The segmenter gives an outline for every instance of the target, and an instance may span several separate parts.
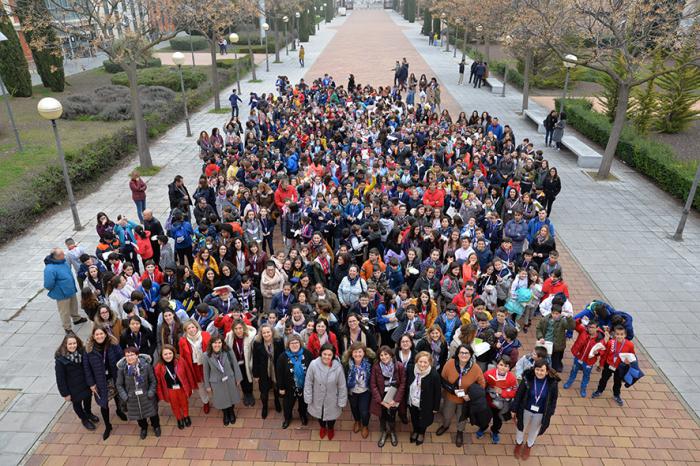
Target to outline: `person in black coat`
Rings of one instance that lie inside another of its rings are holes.
[[[551,417],[555,413],[558,396],[558,385],[559,377],[551,368],[550,364],[544,360],[540,360],[535,363],[533,368],[525,371],[511,407],[516,416],[516,443],[514,453],[515,458],[521,457],[524,461],[529,458],[531,449],[539,435],[544,434],[550,424]],[[527,443],[523,445],[526,426],[528,430],[528,438]]]
[[[86,353],[83,362],[85,380],[100,407],[101,413],[105,426],[105,430],[103,434],[103,440],[107,440],[111,434],[112,428],[108,404],[110,399],[114,399],[116,394],[117,363],[123,356],[123,352],[116,338],[110,335],[101,327],[95,326],[86,345]],[[115,400],[117,406],[116,413],[121,420],[126,422],[127,418],[119,403]]]
[[[71,402],[76,415],[80,418],[84,427],[92,431],[96,429],[95,423],[99,422],[99,418],[91,412],[91,392],[86,380],[82,361],[85,356],[83,343],[74,333],[65,336],[55,355],[55,364],[56,384],[60,394],[67,401]]]
[[[281,428],[285,429],[288,428],[291,421],[293,406],[297,401],[299,414],[303,425],[308,424],[307,406],[304,400],[303,390],[305,381],[306,372],[310,364],[314,358],[311,352],[305,348],[299,335],[290,335],[287,340],[286,349],[280,356],[277,361],[276,367],[277,373],[277,387],[279,395],[283,397],[283,401],[284,421]]]
[[[268,413],[268,403],[269,391],[273,390],[275,410],[281,412],[281,406],[276,385],[277,377],[276,364],[280,356],[284,351],[284,346],[282,338],[276,338],[273,328],[268,324],[262,324],[258,334],[253,342],[252,359],[252,372],[254,380],[258,381],[262,406],[262,418],[265,419]]]
[[[427,352],[431,354],[432,360],[431,364],[435,364],[434,365],[439,374],[448,358],[448,346],[441,329],[439,325],[435,324],[426,332],[425,337],[419,340],[416,344],[415,352]]]
[[[414,370],[406,373],[406,383],[408,387],[408,405],[411,416],[412,430],[410,441],[418,445],[423,444],[426,429],[433,423],[434,416],[440,408],[441,394],[441,379],[433,365],[433,358],[429,352],[421,351],[416,356]]]
[[[545,196],[545,205],[548,218],[551,213],[552,207],[557,195],[561,192],[561,180],[555,167],[551,167],[548,174],[543,181],[543,189]]]
[[[184,184],[183,177],[179,175],[177,175],[172,183],[168,185],[168,191],[170,207],[172,209],[179,208],[182,204],[184,200],[188,206],[192,206],[192,200],[187,189]]]
[[[467,391],[469,401],[463,404],[463,416],[468,417],[471,425],[477,426],[480,431],[485,431],[488,427],[492,419],[492,412],[487,402],[485,389],[475,382],[474,384],[470,385]]]
[[[142,326],[141,319],[137,316],[131,316],[126,322],[129,327],[124,329],[120,337],[120,346],[123,350],[129,347],[134,347],[138,349],[140,354],[145,354],[153,358],[156,347],[155,337],[153,332]]]

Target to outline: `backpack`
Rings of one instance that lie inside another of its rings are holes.
[[[188,240],[188,236],[186,228],[183,221],[178,224],[173,224],[171,232],[172,236],[175,240],[176,248],[183,247],[187,247],[192,240]]]

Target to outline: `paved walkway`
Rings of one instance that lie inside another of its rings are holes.
[[[263,422],[257,408],[239,408],[239,421],[234,428],[222,429],[218,415],[204,416],[198,406],[193,411],[194,429],[176,430],[172,416],[163,416],[164,436],[139,442],[135,424],[116,422],[113,436],[104,444],[97,434],[83,433],[70,410],[64,410],[29,460],[29,464],[145,464],[215,464],[312,463],[337,464],[433,464],[512,463],[509,453],[513,440],[513,424],[506,425],[501,446],[468,436],[464,449],[455,449],[448,435],[437,437],[430,434],[421,448],[408,443],[408,432],[402,427],[399,447],[376,447],[376,419],[371,425],[374,435],[366,441],[351,433],[348,409],[341,420],[336,442],[318,441],[315,428],[280,430],[281,415],[274,413]],[[608,394],[601,400],[580,399],[571,391],[563,391],[551,429],[539,440],[529,464],[643,464],[653,460],[679,463],[700,461],[700,427],[643,353],[639,361],[647,374],[632,390],[623,392],[628,404],[623,410],[612,403]],[[308,79],[326,71],[341,79],[341,71],[330,67],[337,56],[350,57],[351,50],[372,50],[378,53],[359,54],[342,64],[355,72],[359,82],[390,83],[395,50],[385,54],[376,45],[408,42],[398,55],[407,57],[415,73],[427,63],[447,87],[442,100],[450,99],[466,107],[495,112],[513,126],[518,138],[535,132],[513,114],[519,101],[515,94],[504,99],[449,83],[457,69],[451,55],[428,48],[417,28],[386,12],[357,10],[321,30],[307,49]],[[0,359],[0,388],[22,388],[23,393],[0,420],[0,464],[15,464],[53,418],[62,404],[54,388],[50,357],[62,334],[53,304],[42,291],[31,302],[19,297],[14,308],[0,301],[4,314],[0,323],[0,342],[5,350]],[[565,154],[546,154],[562,171],[565,187],[554,214],[559,236],[572,251],[561,245],[563,263],[575,306],[579,308],[599,294],[588,273],[597,281],[595,268],[589,263],[584,238],[576,230],[593,223],[603,194],[620,203],[626,199],[632,182],[650,191],[638,178],[614,165],[621,183],[590,184]],[[16,241],[2,249],[1,275],[27,281],[21,288],[0,290],[3,297],[29,292],[36,294],[41,274],[43,254],[59,240],[71,234],[85,242],[87,249],[94,247],[94,220],[91,216],[87,230],[78,235],[72,231],[69,211],[57,213],[37,226],[30,238]],[[150,193],[149,204],[163,219],[168,205],[164,185],[180,172],[191,186],[191,174],[200,172],[193,140],[184,145],[184,125],[177,126],[152,146],[154,161],[165,168],[148,183],[158,189]],[[120,171],[97,192],[80,201],[79,210],[87,217],[105,205],[109,214],[134,213],[126,183],[129,167]],[[273,68],[264,83],[250,87],[246,82],[244,90],[271,90],[273,73],[285,72],[293,82],[303,75],[291,59]],[[202,112],[193,117],[193,128],[220,126],[222,117]],[[610,213],[601,217],[610,224],[584,230],[591,243],[605,234],[599,232],[621,220]],[[624,238],[608,238],[611,259],[621,259]],[[621,298],[603,289],[614,304],[637,313],[637,307],[625,305]],[[620,263],[622,278],[638,254]],[[641,316],[637,328],[645,339],[649,332]],[[697,217],[692,217],[689,233],[697,234]],[[364,72],[370,54],[378,62]],[[27,264],[19,274],[8,264]],[[531,333],[524,338],[525,348],[533,346]],[[320,57],[319,48],[330,41]]]

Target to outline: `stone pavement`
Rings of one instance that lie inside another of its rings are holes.
[[[85,229],[79,232],[74,231],[70,210],[65,208],[43,219],[23,236],[0,249],[0,275],[8,278],[0,282],[0,356],[0,389],[15,389],[21,391],[4,411],[0,412],[0,466],[18,464],[65,403],[57,392],[53,366],[53,354],[64,336],[55,305],[43,289],[43,259],[53,247],[62,246],[65,238],[72,237],[89,253],[94,253],[97,240],[95,225],[97,212],[103,210],[113,219],[119,214],[137,217],[128,186],[129,174],[139,163],[133,157],[124,168],[118,170],[95,191],[83,196],[78,202],[78,210]],[[162,167],[158,175],[143,178],[149,186],[147,205],[161,221],[165,222],[169,208],[167,186],[177,174],[183,175],[188,186],[194,186],[201,170],[196,141],[199,130],[224,126],[229,116],[207,112],[213,108],[213,101],[191,117],[193,138],[186,139],[184,122],[177,125],[150,146],[154,164]],[[287,57],[282,53],[282,64],[271,64],[269,73],[259,66],[256,71],[261,83],[248,83],[249,75],[241,83],[243,96],[254,90],[259,94],[273,90],[276,77],[281,73],[287,74],[292,82],[298,82],[306,70],[299,67],[296,56],[291,54]],[[306,46],[306,64],[311,66],[335,32],[333,28],[322,25],[320,30]],[[231,87],[227,86],[221,93],[222,102],[228,104]],[[78,333],[82,338],[88,337],[89,323],[80,326]],[[247,99],[241,109],[241,119],[247,117]],[[346,18],[337,18],[331,25],[341,25]]]
[[[696,413],[700,415],[700,362],[694,353],[700,346],[700,215],[694,210],[689,217],[682,244],[667,237],[675,231],[682,207],[678,201],[656,187],[647,179],[619,161],[614,162],[612,171],[619,181],[595,182],[587,172],[577,167],[575,155],[550,148],[544,148],[546,158],[559,170],[563,186],[552,213],[557,239],[562,239],[608,301],[617,308],[631,313],[634,318],[635,333],[650,355]],[[420,35],[420,24],[411,25],[395,14],[391,14],[392,20],[401,27],[409,41],[428,62],[435,73],[443,78],[448,90],[462,105],[462,109],[469,114],[475,109],[499,116],[513,129],[518,142],[525,137],[536,143],[536,148],[543,148],[543,136],[537,133],[534,123],[517,114],[521,109],[522,94],[512,87],[507,88],[505,98],[492,94],[488,88],[475,89],[470,85],[457,86],[457,58],[434,47],[429,47],[425,36]],[[537,104],[530,102],[530,108],[538,108]]]
[[[239,420],[233,428],[222,428],[218,412],[204,416],[198,404],[192,409],[194,428],[178,431],[167,407],[162,407],[163,437],[139,441],[135,424],[116,421],[114,434],[104,443],[98,434],[87,433],[76,423],[73,412],[66,406],[28,460],[28,464],[177,464],[348,464],[477,464],[513,463],[510,451],[513,441],[513,423],[505,426],[501,446],[467,436],[467,445],[456,450],[448,434],[438,438],[431,433],[422,447],[408,443],[406,427],[401,426],[399,447],[376,447],[377,420],[371,421],[372,436],[366,441],[351,432],[348,408],[342,416],[336,441],[318,441],[316,426],[280,430],[281,416],[273,412],[267,420],[260,419],[258,408],[238,408]],[[643,464],[653,460],[677,464],[700,462],[700,429],[695,419],[642,351],[640,363],[647,376],[623,395],[628,405],[619,409],[608,396],[595,400],[578,398],[573,390],[563,391],[549,431],[539,439],[529,464]],[[518,137],[534,132],[519,120],[498,96],[451,85],[449,79],[456,76],[456,66],[451,57],[431,49],[417,33],[418,28],[382,11],[355,11],[321,30],[307,49],[308,79],[326,71],[340,79],[340,71],[320,64],[355,50],[377,50],[372,55],[376,63],[389,63],[386,71],[375,64],[359,82],[390,83],[395,50],[388,56],[376,44],[394,44],[407,39],[425,59],[420,60],[409,46],[405,52],[415,73],[426,62],[443,80],[453,100],[469,107],[494,111],[514,126]],[[54,307],[42,291],[11,322],[0,322],[0,342],[6,350],[0,360],[0,374],[14,374],[15,381],[0,378],[0,389],[27,384],[27,390],[0,421],[0,445],[8,454],[0,457],[0,464],[14,464],[24,450],[9,457],[10,450],[21,450],[21,444],[30,445],[54,416],[54,406],[28,408],[40,399],[32,393],[56,396],[51,367],[51,355],[62,335]],[[568,166],[565,155],[547,153],[548,158],[555,159],[564,176],[564,192],[555,209],[554,222],[563,230],[559,235],[574,254],[560,244],[563,265],[576,309],[601,294],[579,263],[584,262],[576,250],[581,247],[566,220],[577,191],[592,188],[581,181],[572,161]],[[181,124],[153,145],[154,162],[165,168],[148,183],[158,189],[150,194],[149,203],[163,219],[167,207],[164,185],[181,172],[190,186],[200,169],[193,140],[184,145],[184,128]],[[4,277],[14,273],[6,264],[26,263],[28,285],[37,293],[43,255],[56,241],[73,234],[68,210],[54,215],[38,225],[32,237],[12,243],[2,250]],[[123,169],[104,184],[100,191],[80,201],[79,207],[84,216],[106,205],[109,215],[134,212],[126,184],[128,169]],[[193,116],[193,130],[221,125],[221,117],[203,112]],[[271,69],[288,74],[293,83],[302,75],[292,60]],[[344,64],[353,70],[364,69],[368,55],[358,54]],[[93,218],[86,231],[77,236],[91,249],[94,245]],[[270,91],[273,82],[268,79],[253,89]],[[525,349],[533,347],[533,333],[523,336]],[[38,376],[17,375],[27,367]],[[27,268],[36,262],[33,276]],[[32,338],[38,332],[55,333]],[[314,61],[330,39],[315,66]],[[592,205],[586,215],[596,215]],[[567,373],[572,361],[566,356]],[[616,175],[624,175],[616,164]],[[596,231],[585,231],[594,239]],[[447,102],[448,92],[443,91],[443,100]],[[254,88],[245,84],[245,92]],[[599,378],[594,372],[592,384]],[[4,296],[14,291],[2,290]]]

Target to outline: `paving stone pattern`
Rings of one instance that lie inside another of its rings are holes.
[[[690,216],[685,244],[668,243],[663,235],[679,204],[618,163],[613,166],[619,183],[595,183],[577,168],[572,156],[547,150],[546,157],[555,162],[565,183],[553,215],[566,278],[577,310],[602,293],[617,306],[633,312],[640,339],[655,359],[666,370],[657,348],[667,351],[667,361],[677,363],[675,375],[687,378],[687,386],[679,386],[672,370],[666,371],[687,400],[692,401],[694,359],[676,360],[698,345],[694,336],[700,332],[692,312],[699,306],[690,290],[698,284],[698,216]],[[450,435],[434,436],[436,424],[430,428],[424,446],[410,445],[406,426],[400,426],[399,447],[376,447],[378,422],[372,419],[369,440],[352,433],[349,409],[345,410],[334,441],[318,441],[318,429],[313,423],[303,429],[296,420],[288,430],[280,429],[281,415],[273,412],[263,422],[258,408],[237,408],[237,425],[225,429],[216,410],[205,416],[193,396],[193,428],[179,431],[167,407],[161,406],[163,437],[138,440],[137,424],[116,421],[112,437],[104,443],[98,433],[87,433],[76,421],[71,409],[65,406],[26,463],[58,465],[67,464],[301,464],[511,464],[514,424],[505,425],[500,446],[474,438],[470,427],[463,448],[457,450]],[[94,248],[94,213],[102,208],[112,216],[122,212],[135,214],[127,186],[129,167],[118,172],[97,191],[79,202],[80,214],[92,216],[85,232],[74,235],[68,210],[53,215],[37,226],[33,236],[3,247],[0,273],[25,281],[23,286],[0,289],[0,342],[5,350],[0,356],[0,388],[20,388],[24,391],[0,420],[0,464],[15,464],[49,423],[62,403],[53,385],[51,355],[63,334],[53,305],[43,292],[36,295],[45,251],[70,234]],[[562,391],[556,414],[547,433],[539,438],[528,464],[688,464],[700,462],[700,429],[695,416],[680,399],[675,390],[642,350],[639,363],[647,375],[630,390],[623,389],[624,409],[612,403],[609,391],[600,400],[582,399],[572,390]],[[457,65],[451,55],[429,47],[417,24],[410,25],[391,12],[356,10],[322,28],[307,47],[307,80],[329,71],[341,83],[351,70],[359,83],[391,84],[393,60],[406,56],[413,72],[438,76],[443,85],[443,101],[453,113],[457,102],[465,111],[486,110],[501,117],[514,128],[517,138],[529,136],[540,142],[533,128],[515,114],[521,98],[509,88],[506,99],[469,87],[456,85]],[[150,183],[149,204],[163,219],[168,206],[165,185],[179,172],[191,186],[200,170],[193,139],[184,144],[184,125],[179,125],[151,146],[155,163],[165,167]],[[266,81],[256,86],[244,84],[244,94],[251,90],[270,91],[275,73],[286,73],[294,83],[303,75],[293,56],[272,67],[272,74],[259,73]],[[204,112],[192,116],[195,131],[221,125],[222,117]],[[672,312],[679,325],[660,324],[652,312]],[[534,334],[521,335],[525,349],[533,347]],[[9,268],[21,259],[27,265],[19,275]],[[679,334],[678,341],[665,341],[669,334]],[[565,362],[567,375],[572,361],[568,354]],[[600,376],[594,371],[591,388]]]

